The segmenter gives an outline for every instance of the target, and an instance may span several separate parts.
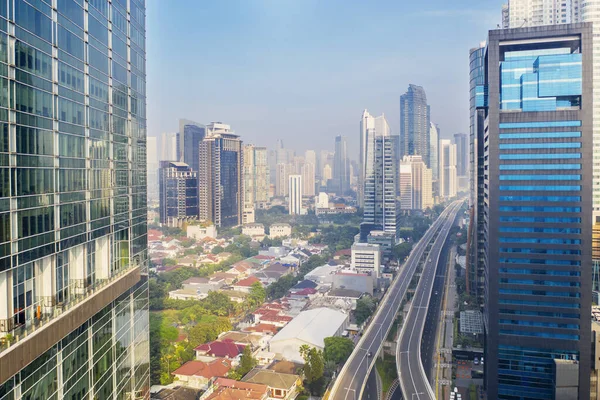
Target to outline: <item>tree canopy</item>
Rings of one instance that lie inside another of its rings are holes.
[[[357,305],[355,311],[354,311],[357,324],[360,325],[363,323],[372,315],[376,308],[376,304],[372,297],[368,296],[364,296],[357,300]]]
[[[338,365],[344,362],[351,354],[354,348],[354,343],[351,339],[342,337],[335,337],[328,337],[324,339],[324,349],[323,353],[325,362],[331,361]]]

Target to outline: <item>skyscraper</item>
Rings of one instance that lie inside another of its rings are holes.
[[[315,196],[315,167],[313,163],[305,162],[302,168],[303,190],[302,195],[305,196]]]
[[[441,198],[449,199],[455,197],[456,197],[458,185],[456,162],[456,145],[452,144],[450,140],[444,139],[439,141],[439,149],[440,153],[439,164],[439,194]]]
[[[466,261],[466,289],[472,296],[476,296],[479,303],[483,304],[484,282],[484,268],[485,248],[479,242],[478,238],[482,237],[485,229],[484,220],[484,208],[485,198],[483,177],[484,179],[484,155],[483,142],[485,131],[485,53],[486,47],[483,41],[479,46],[470,50],[469,58],[470,72],[470,188],[470,206]]]
[[[319,168],[319,164],[316,151],[312,150],[307,150],[304,155],[305,163],[308,164],[312,164],[313,168],[312,177],[313,196],[314,195],[316,186],[320,186],[321,171]],[[309,177],[305,177],[306,186],[309,186]],[[309,190],[310,192],[310,187],[304,190]]]
[[[401,209],[410,210],[424,210],[432,206],[431,175],[431,170],[425,166],[421,156],[405,156],[400,163],[399,172],[399,186],[401,202]]]
[[[288,202],[289,214],[296,215],[302,214],[302,202],[303,184],[301,175],[289,175],[289,195]]]
[[[381,226],[384,231],[398,235],[399,226],[398,222],[399,206],[396,199],[398,191],[398,160],[396,154],[398,136],[391,136],[388,131],[388,135],[368,135],[369,141],[366,146],[368,150],[365,161],[366,165],[366,176],[364,190],[364,223],[373,226]]]
[[[267,149],[264,147],[259,147],[251,145],[243,145],[243,161],[244,215],[243,224],[254,222],[254,209],[263,207],[268,201],[269,181],[269,168],[267,160]]]
[[[439,162],[439,148],[438,150],[439,142],[439,138],[440,130],[437,124],[430,122],[430,162],[429,167],[432,171],[433,175],[433,180],[438,180]]]
[[[551,1],[531,0],[509,0],[508,4],[503,11],[504,24],[506,28],[514,28],[582,22],[593,22],[593,40],[595,49],[600,45],[600,0],[557,0]],[[600,79],[593,79],[593,138],[594,154],[593,171],[594,178],[593,189],[593,221],[600,224]],[[594,76],[600,76],[600,51],[594,51],[592,67],[594,71]],[[596,267],[600,269],[600,260],[594,260]]]
[[[197,172],[191,170],[191,168],[185,163],[173,161],[161,161],[159,172],[159,212],[161,224],[171,227],[182,227],[183,223],[198,219],[198,181]]]
[[[149,357],[146,170],[145,3],[137,0],[104,2],[82,0],[75,2],[27,2],[20,0],[0,5],[0,137],[0,337],[5,339],[0,347],[0,391],[2,399],[149,398]]]
[[[281,163],[276,165],[276,181],[275,185],[276,195],[282,197],[288,195],[289,187],[289,182],[288,182],[290,174],[288,164]]]
[[[460,177],[464,177],[468,176],[469,160],[469,145],[468,136],[462,133],[458,133],[454,135],[454,144],[456,145],[457,157],[457,175]]]
[[[483,217],[486,228],[478,239],[485,244],[485,283],[486,381],[488,399],[553,399],[590,397],[590,342],[592,203],[593,150],[592,87],[592,27],[589,23],[551,26],[490,31],[485,63],[486,67],[485,87],[476,87],[476,93],[487,94],[487,100],[477,96],[477,104],[485,112],[486,128],[483,146],[486,150],[482,171],[485,197]],[[561,385],[565,365],[576,373],[568,388]]]
[[[199,146],[206,135],[206,126],[184,119],[180,119],[179,122],[178,145],[178,161],[188,164],[192,171],[199,172]]]
[[[158,161],[178,161],[177,133],[161,133],[159,140],[158,151]]]
[[[420,86],[410,84],[407,92],[400,97],[400,153],[397,157],[401,158],[405,155],[421,155],[428,168],[431,167],[430,148],[430,110],[424,89]]]
[[[333,171],[333,175],[334,185],[336,189],[336,193],[339,195],[343,195],[350,189],[349,160],[347,154],[347,147],[346,138],[340,135],[335,137],[335,147]]]
[[[364,207],[364,191],[367,174],[371,173],[373,167],[372,163],[367,162],[367,158],[373,159],[374,144],[376,136],[388,136],[392,134],[384,114],[378,117],[374,117],[365,109],[363,112],[360,123],[359,152],[359,165],[358,200],[359,206]],[[396,151],[393,152],[397,155]]]
[[[158,185],[159,165],[157,145],[157,138],[152,136],[147,136],[147,187],[148,199],[154,201],[158,200]]]
[[[212,222],[218,227],[230,227],[242,224],[243,206],[243,181],[242,177],[243,159],[242,142],[238,135],[234,134],[229,125],[218,122],[214,122],[206,126],[206,136],[200,145],[199,158],[198,187],[199,199],[199,220]]]

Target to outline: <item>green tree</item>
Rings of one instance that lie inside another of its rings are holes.
[[[243,349],[242,355],[240,359],[240,363],[236,371],[242,377],[255,367],[258,363],[256,359],[252,356],[252,352],[250,346],[248,345]]]
[[[316,394],[321,389],[323,381],[325,361],[324,362],[323,352],[307,345],[302,345],[300,348],[300,353],[304,360],[303,375],[311,394]]]
[[[369,296],[363,296],[357,301],[357,305],[354,312],[357,324],[360,325],[364,323],[373,313],[375,311],[376,305],[373,299]]]
[[[410,253],[412,249],[412,243],[406,242],[405,242],[395,246],[392,251],[394,257],[399,261],[403,261]]]
[[[221,246],[215,246],[212,250],[212,254],[216,254],[215,255],[223,252],[224,250],[225,249]]]
[[[177,263],[175,259],[169,258],[164,258],[163,261],[163,265],[166,266],[175,266]]]
[[[246,300],[249,308],[253,308],[261,305],[265,301],[267,294],[265,289],[260,282],[254,282],[251,287],[249,294]]]
[[[332,361],[336,364],[340,364],[344,362],[351,354],[354,348],[354,343],[351,339],[342,337],[328,337],[324,339],[324,348],[323,355],[326,362]]]

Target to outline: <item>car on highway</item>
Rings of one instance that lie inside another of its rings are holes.
[[[372,353],[370,350],[367,354],[367,357],[372,357]]]
[[[478,357],[474,357],[474,365],[479,365],[479,361]]]

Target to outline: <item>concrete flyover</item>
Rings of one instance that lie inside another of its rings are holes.
[[[456,217],[457,202],[452,205],[446,208],[414,247],[405,263],[401,267],[399,272],[381,302],[375,314],[352,353],[342,368],[333,385],[329,396],[329,400],[357,400],[361,398],[365,385],[378,353],[394,321],[399,308],[406,293],[411,280],[428,245],[443,226],[449,216]]]
[[[421,343],[437,268],[441,253],[451,228],[454,224],[455,219],[463,201],[453,202],[448,208],[449,212],[443,219],[441,228],[428,254],[423,266],[423,270],[411,304],[409,312],[404,322],[398,339],[396,361],[401,391],[405,400],[435,400],[435,395],[426,375],[421,358]]]

